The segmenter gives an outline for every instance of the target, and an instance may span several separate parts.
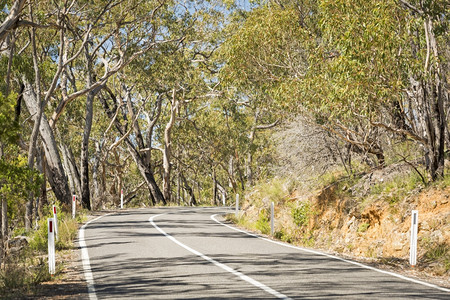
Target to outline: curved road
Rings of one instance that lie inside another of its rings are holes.
[[[220,215],[231,211],[223,208],[157,208],[151,209],[124,211],[94,219],[80,229],[79,239],[90,299],[122,299],[126,298],[157,299],[450,299],[450,290],[438,287],[321,253],[276,242],[240,231],[220,222]]]

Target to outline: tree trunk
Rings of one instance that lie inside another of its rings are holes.
[[[63,156],[64,166],[65,164],[71,189],[71,195],[75,194],[77,195],[81,195],[81,184],[80,175],[74,156],[70,147],[63,143],[61,143],[60,146],[61,152]]]
[[[89,140],[92,127],[93,115],[93,101],[95,97],[100,91],[103,87],[105,86],[101,85],[88,93],[86,99],[86,112],[85,123],[82,142],[81,149],[81,160],[80,164],[81,178],[81,202],[83,206],[89,210],[91,210],[90,192],[89,185]],[[85,55],[87,63],[86,88],[90,87],[93,83],[92,72],[92,59],[89,53],[88,49],[88,45],[85,45]]]
[[[71,204],[71,195],[69,187],[62,164],[55,138],[52,130],[44,113],[42,115],[41,125],[39,128],[40,133],[43,142],[46,159],[46,172],[48,180],[57,199],[63,203],[67,204]],[[23,99],[31,116],[37,114],[38,110],[38,103],[31,93],[29,88],[25,88]]]
[[[188,183],[184,175],[181,172],[181,178],[184,184],[184,188],[188,193],[190,195],[190,199],[189,204],[191,206],[195,206],[197,205],[197,201],[196,201],[194,192],[192,188]]]
[[[212,205],[218,205],[217,185],[216,174],[215,168],[213,168],[213,172],[212,176],[213,182],[213,198]]]
[[[88,93],[86,101],[86,117],[84,130],[81,151],[81,201],[83,206],[89,210],[91,210],[91,206],[89,184],[89,154],[88,150],[90,133],[91,133],[93,117],[93,101],[96,94],[100,91],[101,87],[100,87]],[[92,83],[88,81],[87,87]]]
[[[44,215],[43,210],[44,204],[45,206],[48,202],[47,195],[47,189],[46,168],[46,159],[44,153],[41,148],[40,155],[41,157],[40,162],[42,166],[42,170],[43,179],[40,192],[38,210],[38,215],[41,219]]]
[[[93,166],[93,189],[94,187],[93,196],[94,200],[100,197],[101,194],[99,180],[98,176],[100,164],[101,150],[100,143],[97,141],[95,141],[95,147],[96,151],[94,157],[93,156],[94,161]],[[95,207],[95,205],[92,206]]]
[[[170,184],[171,166],[170,160],[171,156],[171,131],[175,122],[176,115],[178,111],[179,102],[176,98],[176,93],[174,88],[172,95],[171,106],[171,112],[170,119],[166,126],[164,133],[164,138],[163,161],[163,194],[166,201],[170,203],[171,199],[171,188]]]
[[[142,156],[136,148],[134,144],[130,140],[128,136],[124,140],[127,146],[127,148],[138,168],[138,169],[146,183],[150,193],[150,199],[153,205],[157,203],[161,202],[165,205],[167,203],[158,185],[157,184],[150,166],[146,161],[146,156],[144,155]],[[108,116],[111,120],[114,119],[115,111],[114,112],[110,109],[106,99],[102,97],[99,97],[106,112]],[[123,138],[125,131],[120,122],[116,117],[114,123],[116,128]],[[109,91],[108,91],[111,96],[115,96]],[[114,101],[114,105],[117,106],[116,101]],[[117,107],[114,108],[117,110]]]
[[[2,197],[1,204],[1,232],[3,240],[2,241],[2,247],[5,253],[7,241],[8,241],[8,215],[7,200],[3,198]]]

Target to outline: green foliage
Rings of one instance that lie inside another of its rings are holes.
[[[314,247],[314,246],[316,242],[313,232],[314,231],[308,231],[307,233],[306,231],[301,239],[302,246],[303,245],[307,247]]]
[[[56,240],[55,247],[58,250],[71,249],[73,246],[73,242],[76,237],[78,229],[78,223],[82,217],[78,216],[79,217],[73,220],[71,214],[66,212],[62,210],[59,202],[57,202],[58,230],[58,239]],[[47,212],[39,222],[38,229],[32,232],[30,238],[30,243],[29,245],[32,250],[43,252],[47,251],[48,243],[48,239],[47,232],[48,234],[47,221],[48,218],[53,218],[52,206],[50,205],[43,210]]]
[[[296,206],[291,209],[291,214],[294,222],[297,226],[301,227],[307,225],[309,221],[309,219],[312,214],[311,205],[309,201],[303,201],[305,202],[301,202]]]
[[[270,220],[269,213],[267,209],[261,209],[260,214],[259,212],[259,217],[256,223],[256,229],[260,231],[263,234],[269,234],[270,232]]]
[[[262,199],[266,199],[271,202],[277,203],[284,200],[294,191],[295,187],[296,186],[292,184],[292,180],[275,177],[269,180],[261,181],[255,185],[253,189],[252,198],[255,201],[261,201]]]
[[[275,238],[287,243],[292,243],[294,241],[294,237],[290,235],[290,234],[286,232],[286,230],[282,228],[282,229],[279,230],[274,232],[274,236]]]
[[[17,98],[17,94],[13,93],[6,97],[0,92],[0,141],[3,143],[16,143],[18,139],[19,135],[19,123],[14,119],[15,113],[15,102]]]
[[[36,192],[39,188],[41,184],[42,180],[41,176],[38,172],[34,170],[30,170],[27,165],[27,161],[25,157],[19,155],[17,158],[10,160],[0,158],[0,194],[7,195],[13,194],[17,196],[26,197],[30,191]]]
[[[358,227],[357,232],[363,233],[367,231],[367,230],[370,226],[370,224],[368,223],[361,223]]]

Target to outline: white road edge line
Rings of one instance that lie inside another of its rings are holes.
[[[85,230],[88,225],[93,222],[101,218],[113,214],[111,213],[101,216],[89,221],[80,228],[78,236],[79,244],[81,251],[81,258],[84,271],[85,281],[86,279],[87,284],[89,299],[92,300],[98,300],[96,293],[94,284],[94,280],[90,264],[90,261],[87,246],[85,240]]]
[[[292,299],[283,294],[246,275],[224,264],[217,261],[182,243],[167,233],[155,224],[154,219],[165,214],[159,214],[149,218],[149,221],[158,231],[169,239],[183,248],[194,254],[215,265],[249,283],[280,299],[292,300]]]
[[[381,273],[393,276],[404,280],[419,284],[446,292],[450,292],[450,289],[445,288],[432,284],[411,278],[395,273],[379,269],[356,262],[328,254],[317,251],[299,247],[284,243],[276,241],[254,234],[248,232],[234,227],[224,223],[214,218],[220,214],[215,214],[210,216],[212,220],[222,225],[234,230],[275,244],[309,253],[323,256],[355,265],[367,269],[375,271]]]

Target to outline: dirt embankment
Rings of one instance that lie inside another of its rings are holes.
[[[450,188],[443,189],[426,189],[421,192],[413,191],[404,198],[393,203],[380,196],[363,202],[357,197],[349,197],[340,191],[349,189],[338,185],[332,185],[317,192],[301,196],[292,193],[275,203],[275,237],[303,246],[315,248],[391,269],[411,276],[415,276],[450,288]],[[243,206],[244,213],[239,223],[252,229],[257,229],[263,221],[262,217],[269,207],[269,199],[255,201],[250,194]],[[411,210],[419,210],[418,251],[418,263],[413,269],[409,264]]]
[[[411,219],[411,210],[419,210],[419,229],[418,234],[419,246],[418,250],[419,262],[418,266],[426,266],[432,258],[431,251],[442,248],[441,253],[447,246],[447,253],[450,246],[450,187],[443,191],[436,190],[423,192],[419,196],[406,199],[394,206],[381,199],[373,202],[361,210],[354,206],[354,201],[347,199],[336,199],[333,191],[324,190],[313,198],[314,207],[318,208],[315,215],[310,219],[308,230],[314,232],[315,244],[321,247],[329,245],[329,249],[341,253],[359,257],[394,259],[405,260],[409,259],[409,247]],[[433,265],[434,272],[442,276],[449,271],[443,260],[441,265]]]

